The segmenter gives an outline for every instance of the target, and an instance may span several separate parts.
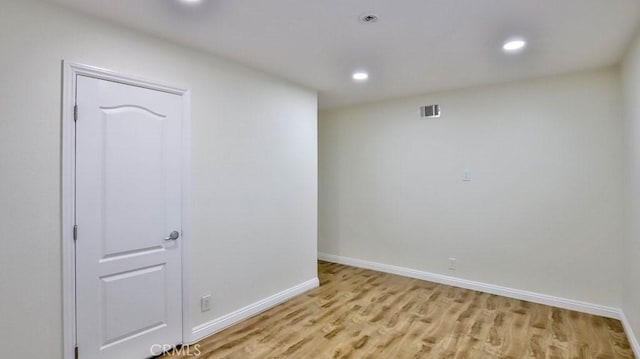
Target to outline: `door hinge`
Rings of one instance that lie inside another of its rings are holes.
[[[76,346],[74,351],[75,359],[78,359],[79,357],[79,351],[78,346]]]
[[[74,122],[77,122],[78,118],[78,106],[76,103],[74,106]]]
[[[74,241],[77,241],[78,237],[78,225],[76,225],[78,224],[74,225],[73,230],[73,237]]]

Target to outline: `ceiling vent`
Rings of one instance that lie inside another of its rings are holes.
[[[421,106],[420,109],[420,118],[422,119],[439,118],[441,114],[440,108],[438,104],[434,105]]]

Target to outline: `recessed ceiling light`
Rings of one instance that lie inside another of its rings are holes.
[[[526,41],[522,38],[511,38],[504,42],[503,47],[503,51],[511,53],[518,52],[522,50],[526,47]]]
[[[368,73],[364,72],[355,72],[352,76],[353,79],[359,81],[363,81],[367,79],[368,79],[369,76]]]
[[[203,0],[180,0],[184,3],[191,4],[196,4],[201,2]]]

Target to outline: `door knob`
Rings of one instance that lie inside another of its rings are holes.
[[[170,233],[169,237],[166,237],[165,240],[177,240],[180,235],[180,233],[179,232],[174,230]]]

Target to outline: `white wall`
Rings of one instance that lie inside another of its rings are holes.
[[[622,253],[623,271],[623,283],[622,304],[623,310],[633,329],[637,342],[640,342],[640,33],[625,59],[622,70],[622,74],[626,114],[624,123],[625,145],[625,240]]]
[[[118,27],[58,7],[30,1],[2,1],[0,15],[0,224],[3,245],[0,251],[0,345],[2,357],[25,358],[60,358],[62,354],[61,253],[61,60],[65,59],[110,69],[160,82],[192,89],[192,170],[193,184],[191,264],[193,325],[198,325],[316,277],[317,189],[317,106],[316,93],[259,72],[149,36]],[[204,314],[199,312],[199,297],[206,293],[213,294],[213,310]]]
[[[319,251],[326,253],[446,275],[602,305],[620,307],[620,267],[622,199],[621,95],[617,68],[495,86],[452,91],[334,110],[321,111],[319,117]],[[441,104],[441,119],[420,120],[416,117],[418,105]],[[456,257],[458,270],[447,270],[449,257]],[[472,182],[462,182],[464,168],[471,169]]]

